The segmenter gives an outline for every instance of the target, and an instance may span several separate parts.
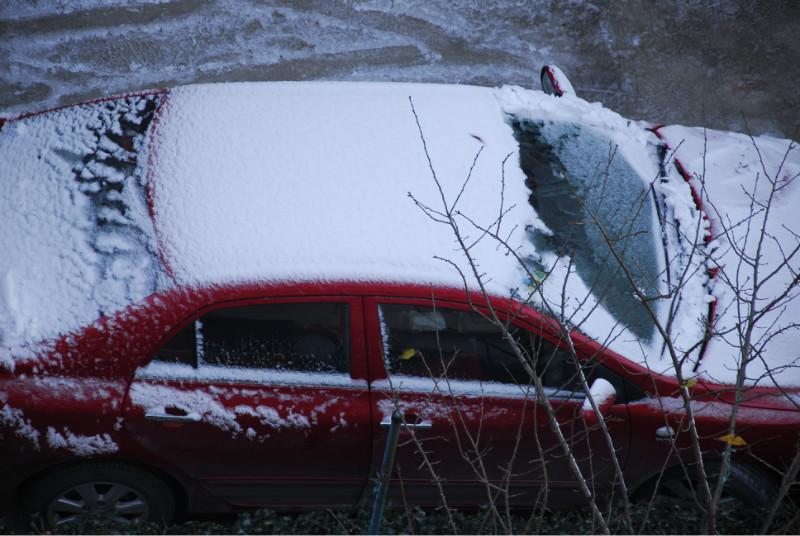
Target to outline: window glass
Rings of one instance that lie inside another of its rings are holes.
[[[345,303],[326,302],[322,303],[291,303],[251,305],[217,309],[207,313],[175,335],[157,354],[156,360],[168,362],[189,364],[195,367],[206,365],[228,367],[335,373],[349,373],[348,311]]]
[[[531,383],[526,366],[503,335],[502,330],[478,312],[446,308],[404,304],[380,304],[380,311],[382,323],[385,360],[389,374],[506,383],[526,385]],[[569,352],[544,339],[518,327],[511,326],[511,334],[520,343],[525,363],[540,376],[545,386],[570,392],[578,390],[579,382],[572,357]]]
[[[657,213],[649,182],[654,177],[641,178],[637,172],[615,149],[613,142],[602,134],[579,125],[556,122],[513,121],[512,126],[520,147],[520,165],[526,176],[526,184],[531,190],[530,203],[550,231],[545,232],[529,229],[529,236],[538,251],[570,257],[578,274],[608,311],[644,341],[651,341],[656,332],[649,311],[637,298],[633,286],[654,300],[663,293],[661,277],[665,267],[665,255]],[[630,275],[630,281],[609,247],[609,239]],[[535,259],[531,259],[536,270],[547,270]]]

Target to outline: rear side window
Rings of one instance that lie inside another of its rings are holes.
[[[156,361],[187,364],[196,368],[204,366],[267,369],[282,371],[299,371],[321,373],[349,373],[348,307],[345,303],[325,302],[321,303],[283,303],[250,305],[216,309],[205,314],[183,329],[165,344],[155,357]]]
[[[387,369],[391,375],[399,375],[493,382],[522,385],[529,385],[531,380],[522,361],[497,326],[477,312],[456,309],[404,304],[381,304],[379,308],[382,321],[384,353]],[[571,354],[549,341],[523,329],[512,326],[512,334],[519,342],[526,361],[542,380],[546,387],[572,392],[579,390],[579,381]]]

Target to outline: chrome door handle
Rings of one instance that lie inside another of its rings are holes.
[[[402,428],[406,430],[430,430],[433,426],[432,422],[428,420],[426,420],[416,423],[403,423]],[[380,422],[380,428],[391,428],[391,419],[387,419]]]
[[[189,423],[198,422],[202,419],[198,414],[176,415],[154,412],[146,412],[144,416],[146,420],[157,422],[170,423]]]

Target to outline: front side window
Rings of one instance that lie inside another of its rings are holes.
[[[380,304],[379,309],[382,321],[384,356],[389,375],[397,375],[491,382],[528,386],[532,380],[527,370],[535,370],[546,387],[571,392],[577,391],[580,384],[571,354],[553,343],[522,328],[510,326],[510,333],[519,344],[519,354],[504,336],[503,331],[488,318],[476,312],[450,308],[405,304]]]
[[[322,303],[273,303],[219,308],[206,313],[175,335],[156,355],[155,361],[187,364],[196,368],[203,365],[219,367],[267,369],[282,371],[298,371],[318,373],[349,373],[348,309],[345,303],[326,302]]]

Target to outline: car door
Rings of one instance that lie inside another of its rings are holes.
[[[434,505],[445,501],[449,505],[479,505],[492,500],[519,506],[580,504],[584,498],[543,405],[536,401],[530,378],[496,326],[464,304],[377,298],[366,300],[366,307],[371,371],[381,371],[371,381],[374,418],[385,432],[377,435],[376,450],[386,438],[385,428],[395,408],[405,413],[406,421],[417,425],[401,432],[391,490],[395,499]],[[520,324],[511,324],[511,330],[531,355],[539,355],[536,368],[554,408],[560,429],[593,491],[609,490],[616,476],[601,430],[580,417],[585,397],[578,387],[573,358],[552,341]],[[624,467],[630,436],[628,412],[622,395],[605,416],[620,464]],[[622,379],[600,365],[585,369],[590,381],[597,376],[607,377],[622,394]]]
[[[127,429],[143,445],[168,464],[201,483],[216,496],[235,505],[274,507],[304,505],[342,505],[357,502],[365,485],[371,457],[371,426],[369,396],[366,382],[361,299],[352,298],[269,300],[224,303],[202,309],[175,330],[149,363],[137,370],[126,398],[123,420]]]

